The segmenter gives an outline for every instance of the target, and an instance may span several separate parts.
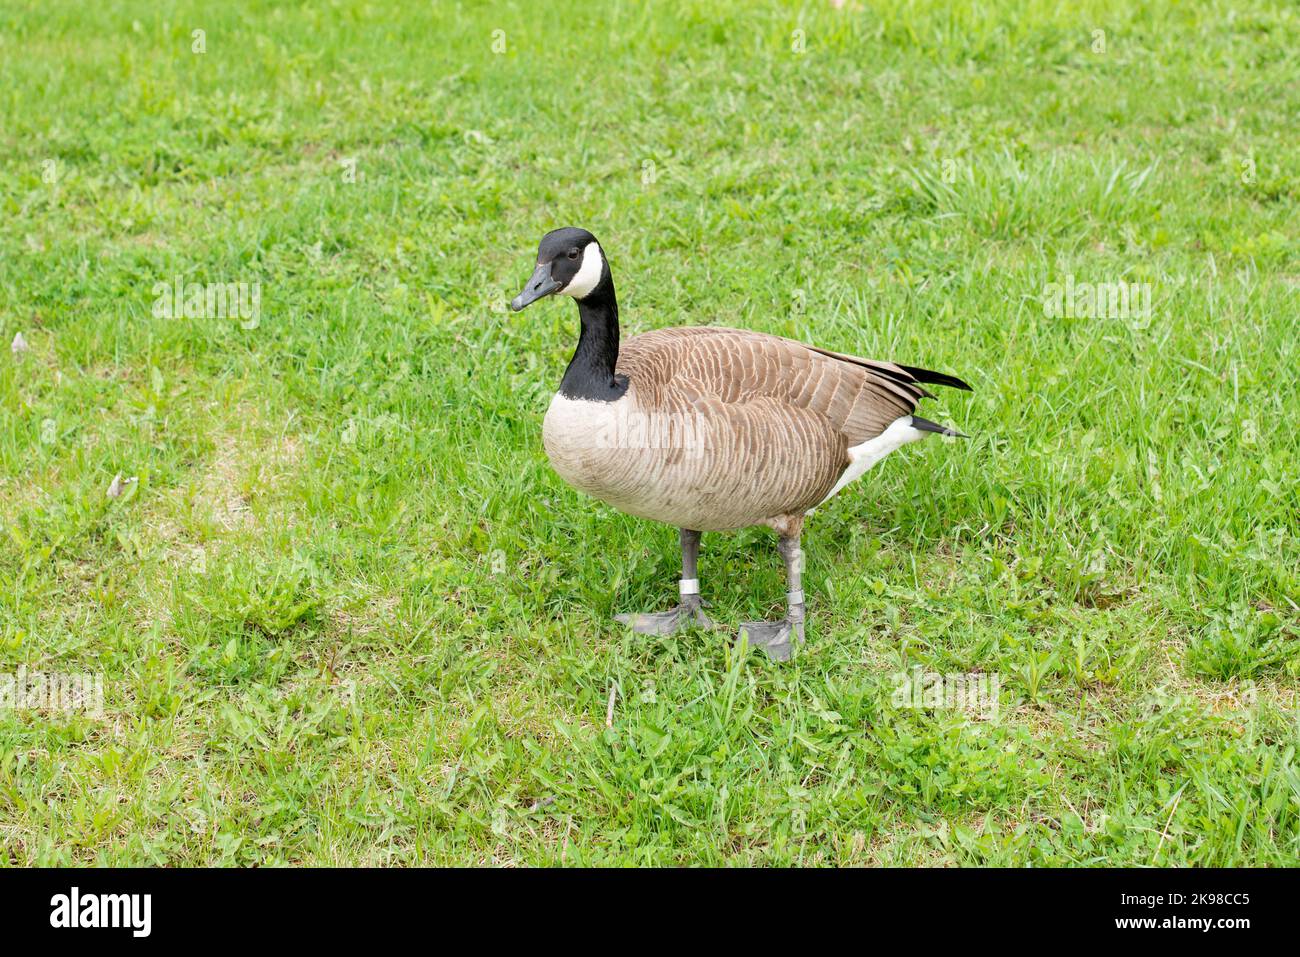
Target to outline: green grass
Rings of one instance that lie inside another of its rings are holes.
[[[0,711],[0,864],[1294,864],[1300,857],[1300,530],[1297,347],[1300,15],[1287,2],[998,5],[913,2],[754,5],[622,2],[539,17],[533,4],[243,3],[7,3],[0,11],[0,334],[31,349],[0,356],[0,671],[102,672],[106,715]],[[976,387],[924,407],[975,438],[907,449],[817,513],[806,534],[809,642],[783,666],[737,647],[736,623],[779,613],[783,581],[770,532],[705,535],[701,577],[720,630],[652,640],[626,634],[610,616],[675,600],[676,534],[578,497],[550,471],[540,444],[540,419],[574,343],[577,317],[563,300],[507,314],[545,229],[587,226],[606,245],[620,289],[625,331],[717,322],[957,373]],[[154,283],[261,282],[261,322],[154,317]],[[1151,284],[1150,321],[1046,317],[1043,289],[1064,279]],[[894,676],[911,668],[998,677],[997,717],[898,704]],[[114,474],[139,477],[121,498],[105,496]]]

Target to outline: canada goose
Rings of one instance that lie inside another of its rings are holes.
[[[665,634],[693,623],[713,627],[701,607],[697,562],[701,532],[767,525],[776,531],[788,578],[787,617],[777,622],[746,622],[740,627],[750,642],[780,661],[790,657],[792,637],[803,640],[804,608],[800,539],[804,516],[898,448],[932,433],[962,435],[913,414],[919,400],[930,395],[920,382],[970,389],[966,383],[950,375],[832,352],[776,336],[729,328],[685,327],[648,331],[620,345],[617,302],[610,267],[594,235],[573,227],[551,231],[540,240],[535,271],[510,307],[516,312],[552,293],[575,298],[582,324],[577,347],[543,421],[543,443],[552,466],[568,484],[627,513],[679,527],[683,569],[679,604],[670,611],[617,616],[640,634]]]

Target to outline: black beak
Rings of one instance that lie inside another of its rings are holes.
[[[552,294],[559,289],[560,284],[551,277],[549,263],[539,263],[534,272],[522,291],[510,303],[511,309],[516,312],[520,311],[533,302]]]

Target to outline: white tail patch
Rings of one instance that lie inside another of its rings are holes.
[[[846,486],[859,478],[887,455],[900,447],[925,437],[927,433],[912,426],[912,415],[906,415],[895,420],[878,436],[848,450],[851,461],[835,486],[819,505],[826,502]]]

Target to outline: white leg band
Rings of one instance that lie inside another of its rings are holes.
[[[679,592],[682,597],[692,595],[696,595],[700,594],[699,581],[696,577],[691,579],[683,579],[679,580]]]
[[[804,594],[802,590],[797,590],[787,593],[787,600],[790,605],[800,605],[804,604]]]

